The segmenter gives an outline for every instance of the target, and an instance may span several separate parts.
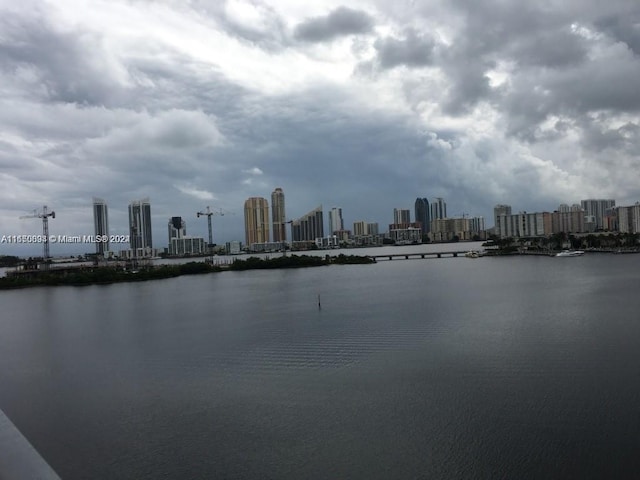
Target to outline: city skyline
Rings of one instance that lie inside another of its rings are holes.
[[[525,5],[491,0],[472,2],[421,1],[390,4],[365,0],[356,4],[330,0],[301,5],[290,2],[231,0],[203,8],[191,3],[107,2],[27,2],[6,2],[0,7],[2,107],[0,118],[0,232],[17,235],[38,232],[35,224],[18,220],[24,213],[47,204],[60,213],[50,227],[61,234],[94,233],[93,218],[85,207],[93,195],[108,201],[111,234],[128,233],[126,206],[131,198],[153,198],[154,235],[164,239],[165,219],[178,214],[187,219],[208,204],[237,214],[215,219],[216,243],[243,238],[242,201],[254,195],[268,198],[275,185],[287,192],[287,220],[302,217],[313,205],[342,206],[346,226],[362,219],[388,226],[390,208],[413,208],[416,196],[447,199],[450,217],[464,213],[491,219],[493,205],[505,203],[531,211],[553,211],[559,204],[587,198],[613,198],[622,206],[640,201],[640,187],[631,173],[640,163],[640,93],[634,79],[640,74],[640,46],[635,25],[640,22],[640,5],[620,0],[604,3],[567,1]],[[189,230],[207,239],[205,222]]]
[[[470,226],[473,232],[497,227],[496,234],[502,229],[500,215],[521,215],[529,213],[531,215],[559,212],[581,212],[584,219],[580,221],[580,225],[588,223],[590,217],[593,217],[594,228],[601,228],[598,218],[603,214],[591,215],[596,211],[604,213],[610,208],[637,208],[640,202],[629,204],[617,204],[615,199],[597,199],[591,198],[569,203],[561,203],[552,209],[535,211],[526,207],[514,209],[510,204],[498,204],[493,207],[493,214],[488,217],[493,222],[488,224],[483,216],[470,215],[466,213],[444,217],[449,220],[458,220],[466,218],[471,221]],[[130,225],[129,229],[130,243],[109,246],[110,251],[115,252],[132,248],[132,243],[136,241],[132,232],[142,228],[137,241],[143,243],[148,247],[153,247],[155,251],[163,251],[165,240],[161,240],[157,245],[149,245],[153,230],[157,230],[156,235],[161,233],[155,219],[159,215],[151,215],[150,198],[131,201],[127,207]],[[368,219],[342,218],[343,208],[333,206],[328,213],[338,212],[345,231],[350,231],[352,235],[364,235],[389,233],[388,228],[379,229],[377,224],[392,225],[391,221],[408,218],[412,220],[410,209],[396,207],[389,210],[387,217],[381,222]],[[285,227],[289,224],[300,226],[301,221],[308,223],[309,232],[322,232],[322,237],[331,227],[331,220],[324,218],[322,204],[306,214],[285,222]],[[260,233],[267,243],[272,241],[271,232],[273,225],[272,207],[266,198],[258,197],[249,197],[244,204],[250,201],[259,202],[261,215],[265,217],[262,228],[268,231]],[[116,227],[117,234],[108,226],[107,213],[110,203],[103,198],[92,197],[92,204],[94,235],[102,234],[102,227],[98,228],[97,212],[104,211],[108,232],[112,235],[122,235],[120,228]],[[184,237],[191,243],[188,251],[195,252],[205,249],[206,226],[202,229],[203,222],[194,222],[196,233]],[[26,251],[24,247],[29,247],[29,244],[4,244],[4,250],[1,254],[31,256],[38,255],[41,246],[36,244]],[[98,247],[89,245],[57,244],[52,255],[91,253]],[[245,220],[245,229],[240,236],[231,238],[219,224],[214,226],[214,236],[219,239],[215,244],[222,245],[228,242],[247,241]],[[438,215],[440,210],[446,212],[446,200],[440,197],[434,197],[430,205],[430,215]],[[172,222],[180,220],[183,225],[187,225],[181,216],[169,215],[161,220],[168,223],[170,233],[172,230]],[[41,234],[41,226],[34,224],[31,234]],[[417,197],[414,207],[421,202],[428,201],[428,197]],[[51,228],[51,222],[49,228],[51,234],[58,235],[66,234]],[[70,235],[87,235],[84,231],[74,230]],[[285,194],[278,186],[271,194],[278,192],[278,197]],[[438,236],[434,241],[448,241]],[[630,227],[621,227],[621,231],[629,231]],[[177,237],[186,235],[186,231],[182,231]],[[167,245],[171,245],[171,232]],[[622,215],[629,215],[625,210]],[[166,238],[166,234],[158,238]],[[287,241],[291,241],[288,234]],[[436,220],[437,216],[430,220]],[[56,219],[60,217],[59,212]]]

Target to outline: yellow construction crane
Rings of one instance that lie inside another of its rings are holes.
[[[55,211],[48,212],[48,208],[45,204],[41,211],[34,210],[33,214],[21,216],[20,219],[35,218],[41,218],[43,227],[42,226],[43,246],[43,256],[44,268],[48,270],[50,254],[49,247],[49,240],[48,217],[55,218]]]

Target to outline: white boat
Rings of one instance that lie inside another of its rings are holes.
[[[558,257],[569,257],[580,256],[584,255],[585,252],[580,250],[563,250],[563,251],[556,254],[555,256]]]
[[[470,258],[477,258],[479,257],[479,253],[476,251],[470,251],[465,253],[465,257]]]

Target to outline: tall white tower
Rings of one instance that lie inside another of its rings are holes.
[[[342,215],[342,208],[337,207],[333,207],[329,212],[329,219],[330,233],[333,234],[337,231],[341,231],[344,230],[344,223]]]

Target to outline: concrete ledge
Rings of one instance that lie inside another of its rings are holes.
[[[45,480],[60,480],[60,478],[1,410],[0,411],[0,480],[17,480],[22,479]]]

